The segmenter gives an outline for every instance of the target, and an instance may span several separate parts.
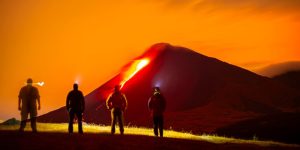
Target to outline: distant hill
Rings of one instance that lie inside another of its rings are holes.
[[[122,90],[127,96],[129,105],[125,115],[125,123],[128,125],[152,127],[152,123],[150,115],[147,108],[147,103],[148,99],[151,95],[153,86],[159,86],[167,101],[167,108],[165,116],[165,127],[181,131],[190,131],[194,133],[213,132],[219,128],[245,120],[254,118],[269,114],[285,112],[294,112],[299,111],[299,92],[283,84],[281,84],[269,78],[261,76],[239,67],[227,63],[214,58],[205,56],[189,49],[164,43],[160,43],[152,46],[142,55],[134,60],[139,60],[147,58],[151,61],[147,66],[133,76],[124,86]],[[89,123],[103,124],[110,125],[110,113],[105,107],[105,101],[108,95],[116,84],[120,84],[123,80],[127,70],[133,67],[135,61],[128,63],[119,74],[84,97],[86,100],[86,111],[84,115],[84,120]],[[63,107],[38,117],[38,120],[42,122],[68,122],[67,110]]]
[[[300,70],[298,71],[290,71],[273,77],[274,81],[275,80],[289,86],[289,87],[294,88],[300,90]]]
[[[274,64],[268,66],[255,71],[257,73],[260,75],[268,77],[272,77],[283,74],[287,72],[294,71],[300,71],[300,61],[292,61],[290,62],[286,62],[282,63]]]
[[[10,118],[12,119],[9,119],[1,123],[0,124],[3,125],[15,125],[20,124],[20,121],[15,118]]]

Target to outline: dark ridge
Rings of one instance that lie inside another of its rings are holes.
[[[252,139],[265,140],[270,140],[279,141],[283,142],[288,143],[300,144],[300,137],[299,139],[300,131],[300,113],[279,113],[275,114],[266,115],[253,119],[251,119],[239,122],[229,125],[223,127],[216,130],[216,133],[219,135],[232,136],[238,138]]]
[[[275,76],[271,79],[273,79],[292,88],[299,90],[300,90],[300,70],[298,71],[291,71]]]

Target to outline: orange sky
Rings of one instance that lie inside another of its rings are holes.
[[[242,1],[238,0],[138,0],[103,1],[95,0],[91,1],[35,0],[22,1],[14,0],[0,0],[0,67],[1,71],[0,82],[0,119],[15,117],[20,118],[17,109],[17,98],[19,90],[27,78],[31,77],[36,81],[45,81],[45,86],[40,88],[42,108],[40,115],[64,105],[67,92],[71,89],[75,80],[79,80],[81,90],[86,94],[114,76],[124,64],[141,54],[152,44],[160,42],[165,42],[190,48],[200,53],[252,70],[270,64],[288,61],[300,61],[300,1],[296,0],[246,0]]]

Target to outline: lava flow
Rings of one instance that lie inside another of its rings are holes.
[[[136,60],[132,63],[131,67],[124,73],[124,77],[120,84],[121,88],[122,90],[122,88],[126,83],[129,80],[134,76],[141,70],[146,66],[149,64],[150,60],[147,58],[143,58],[145,59]]]

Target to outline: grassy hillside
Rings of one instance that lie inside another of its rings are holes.
[[[170,130],[166,130],[164,134],[166,138],[169,138],[181,140],[186,140],[193,141],[206,142],[216,144],[247,144],[254,145],[262,147],[276,146],[283,147],[298,147],[298,145],[286,144],[277,142],[267,141],[259,141],[254,139],[252,140],[246,140],[224,137],[223,137],[212,135],[196,135],[188,133],[179,132]],[[67,133],[67,126],[69,126],[65,123],[61,124],[39,123],[38,124],[38,128],[39,132],[44,133],[55,133],[59,134],[63,133]],[[84,127],[85,136],[88,134],[94,134],[109,135],[110,133],[110,127],[108,126],[95,125],[89,124],[85,124]],[[125,128],[125,134],[126,136],[130,135],[135,136],[143,136],[152,137],[153,135],[153,130],[148,128],[126,127]],[[0,132],[7,132],[11,131],[18,130],[19,126],[20,125],[0,125]],[[30,131],[30,124],[27,124],[25,131]],[[74,131],[77,132],[77,126],[78,125],[74,124]]]
[[[257,136],[258,139],[263,140],[271,139],[275,141],[278,141],[286,143],[291,143],[300,144],[300,137],[299,139],[300,131],[300,122],[299,117],[300,119],[300,113],[280,113],[276,114],[272,114],[259,117],[253,119],[249,119],[242,121],[226,126],[219,128],[214,132],[220,135],[229,135],[240,138],[246,139],[253,138],[253,136]]]

